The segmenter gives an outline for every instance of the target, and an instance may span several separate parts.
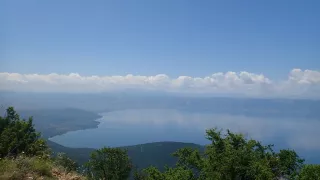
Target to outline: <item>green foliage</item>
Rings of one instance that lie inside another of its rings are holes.
[[[72,171],[76,171],[78,167],[77,163],[75,162],[71,159],[64,153],[58,153],[55,159],[54,158],[55,162],[55,165],[62,167],[66,172],[67,173],[71,172]]]
[[[297,171],[300,170],[303,166],[303,160],[299,158],[295,151],[291,150],[279,150],[281,151],[277,154],[276,155],[278,162],[278,174],[276,175],[291,179],[295,179],[298,175],[299,172]]]
[[[54,180],[61,179],[76,179],[80,180],[85,178],[77,173],[73,172],[72,173],[68,173],[55,164],[52,160],[48,159],[44,159],[39,157],[28,157],[20,155],[15,158],[8,157],[0,159],[0,180],[11,180],[34,179]]]
[[[301,170],[301,172],[300,172],[298,177],[300,177],[297,179],[302,180],[319,180],[320,178],[320,165],[308,164],[310,165],[305,165]]]
[[[45,140],[40,138],[40,134],[35,130],[32,117],[27,120],[21,119],[12,106],[6,110],[6,114],[4,117],[0,117],[0,179],[25,179],[41,177],[43,179],[53,179],[52,175],[53,165],[49,149]],[[63,154],[59,154],[55,162],[64,168],[67,174],[71,171],[76,169],[76,165],[73,161]]]
[[[212,129],[207,130],[207,139],[211,141],[211,144],[207,145],[205,151],[202,155],[198,150],[194,150],[190,148],[185,148],[178,150],[176,153],[172,154],[178,158],[177,166],[174,168],[167,168],[164,172],[160,172],[157,168],[151,167],[135,173],[135,179],[149,180],[154,179],[161,179],[165,180],[170,179],[194,179],[205,180],[209,179],[222,180],[235,180],[239,179],[248,180],[260,180],[282,178],[292,179],[296,178],[298,173],[302,167],[304,161],[292,150],[282,150],[278,153],[275,153],[272,148],[272,145],[264,146],[259,142],[251,139],[249,140],[245,138],[242,134],[235,134],[227,130],[227,134],[223,134],[222,130]]]
[[[44,159],[38,158],[34,158],[33,163],[32,162],[31,167],[35,173],[39,174],[41,176],[45,176],[50,177],[52,176],[51,171],[52,167],[50,162]]]
[[[184,169],[180,167],[176,168],[166,168],[166,169],[163,174],[162,172],[161,172],[156,168],[152,166],[150,167],[145,169],[141,172],[138,171],[134,172],[134,179],[137,180],[155,180],[153,179],[162,180],[170,180],[183,179],[190,180],[194,179],[192,171],[185,169]]]
[[[89,162],[86,165],[87,171],[87,175],[89,179],[100,179],[117,180],[121,180],[126,179],[130,176],[130,172],[132,168],[131,162],[127,154],[127,151],[119,148],[108,148],[104,147],[106,148],[99,149],[91,153]]]
[[[8,158],[2,159],[0,161],[0,179],[6,179],[10,180],[15,179],[25,179],[27,176],[32,177],[42,177],[49,178],[53,177],[51,172],[52,166],[51,162],[47,159],[43,159],[38,157],[31,157],[31,158],[20,156],[18,157],[13,159]]]
[[[13,107],[9,107],[6,112],[6,116],[0,118],[0,157],[2,158],[8,156],[12,156],[14,157],[21,153],[27,156],[39,156],[44,157],[48,156],[48,148],[46,144],[46,141],[40,138],[40,133],[36,132],[33,125],[33,120],[31,116],[28,120],[21,119],[14,109]]]
[[[196,179],[192,171],[193,170],[182,168],[184,167],[170,168],[165,168],[165,172],[161,172],[156,168],[152,166],[150,167],[145,169],[140,172],[138,171],[134,172],[134,180],[174,180],[178,179],[185,180],[194,180]]]

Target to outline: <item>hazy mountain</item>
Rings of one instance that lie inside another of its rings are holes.
[[[177,96],[173,94],[147,93],[137,93],[119,92],[117,93],[83,94],[51,93],[4,93],[0,94],[0,102],[3,107],[6,107],[10,105],[15,106],[17,110],[30,109],[46,109],[77,108],[95,112],[104,112],[116,110],[143,108],[164,108],[180,110],[191,112],[206,112],[239,115],[262,117],[284,117],[297,118],[299,117],[320,119],[320,100],[294,99],[264,99],[242,98],[208,97]]]

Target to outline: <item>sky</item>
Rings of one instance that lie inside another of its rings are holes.
[[[159,88],[163,90],[207,92],[220,92],[224,91],[249,93],[253,95],[284,94],[286,90],[291,94],[314,97],[320,88],[320,1],[278,0],[261,1],[251,0],[238,1],[234,0],[217,1],[163,0],[159,1],[141,0],[136,1],[102,0],[85,1],[81,0],[58,0],[52,1],[30,0],[2,0],[0,4],[0,21],[2,25],[0,29],[0,90],[17,90],[34,91],[31,86],[41,91],[53,90],[60,91],[74,91],[76,87],[83,87],[84,91],[96,91],[128,87]],[[89,88],[82,85],[93,86]]]

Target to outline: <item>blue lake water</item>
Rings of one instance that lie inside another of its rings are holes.
[[[242,116],[235,116],[226,114],[196,113],[185,112],[169,109],[136,109],[132,110],[126,110],[102,113],[103,118],[96,120],[100,122],[98,128],[74,131],[61,135],[49,139],[55,142],[68,147],[82,147],[99,148],[105,146],[114,147],[132,145],[151,142],[166,141],[191,142],[203,145],[209,143],[205,138],[205,129],[217,127],[243,133],[252,138],[260,140],[264,143],[268,143],[275,144],[275,149],[282,148],[293,148],[309,162],[320,163],[320,130],[320,121],[311,119],[297,119],[257,118]]]

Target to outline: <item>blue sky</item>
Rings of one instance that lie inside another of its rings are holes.
[[[152,1],[148,0],[130,1],[113,1],[97,0],[93,1],[73,0],[38,1],[32,0],[5,0],[0,2],[0,9],[2,13],[1,44],[2,50],[0,72],[33,73],[47,74],[52,73],[78,73],[82,75],[147,75],[166,74],[173,77],[181,75],[196,76],[205,76],[217,72],[236,71],[246,71],[258,74],[262,73],[272,78],[286,78],[291,69],[295,68],[319,70],[320,66],[320,1],[297,1],[293,0],[273,1],[208,1],[170,0]]]

